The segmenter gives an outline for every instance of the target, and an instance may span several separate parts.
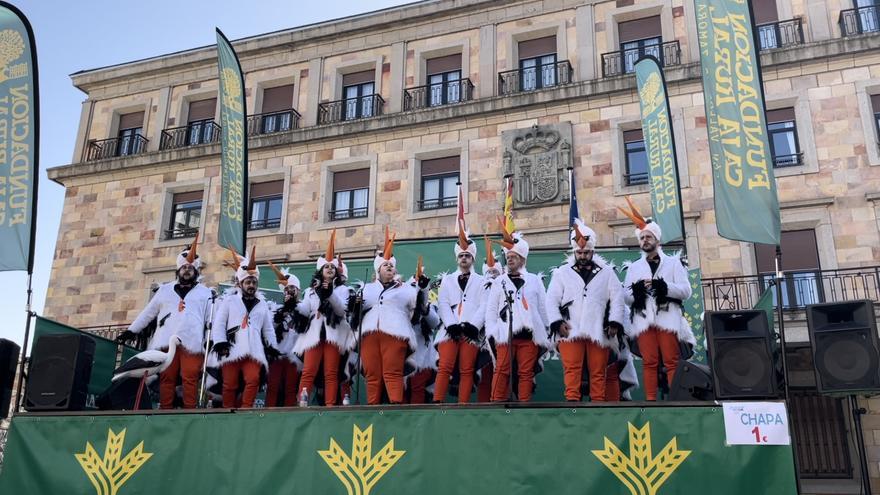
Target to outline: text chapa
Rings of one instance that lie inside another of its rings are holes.
[[[743,425],[750,426],[784,425],[786,424],[781,414],[775,413],[742,413],[740,416],[740,420]]]

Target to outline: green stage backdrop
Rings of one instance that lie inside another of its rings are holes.
[[[318,410],[233,413],[78,417],[16,417],[12,423],[5,462],[0,478],[0,493],[37,495],[66,493],[107,495],[275,494],[535,494],[674,494],[707,493],[718,495],[795,493],[791,446],[726,446],[721,407],[696,407],[511,409],[495,408]]]

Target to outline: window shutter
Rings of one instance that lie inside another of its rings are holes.
[[[375,81],[375,70],[367,70],[348,74],[344,74],[342,82],[343,87],[366,83]]]
[[[144,118],[144,113],[143,111],[137,112],[125,114],[121,115],[119,121],[119,129],[120,131],[128,129],[139,128],[143,128]]]
[[[618,31],[619,43],[623,43],[662,36],[661,24],[659,15],[628,21],[622,22],[618,24]]]
[[[370,169],[366,168],[364,169],[336,172],[333,175],[333,192],[357,189],[368,188],[369,186]]]
[[[766,119],[768,124],[773,123],[792,121],[795,121],[795,113],[793,108],[789,107],[790,108],[786,108],[771,110],[766,111]]]
[[[287,85],[264,89],[263,94],[262,106],[261,113],[281,112],[292,109],[294,85]]]
[[[554,54],[557,52],[556,41],[556,35],[536,39],[519,42],[518,46],[519,56],[520,60],[532,58],[544,55]]]
[[[461,70],[462,60],[462,55],[458,53],[451,55],[428,59],[426,62],[426,74],[429,75],[438,74],[453,71],[457,71]]]
[[[215,115],[216,103],[216,98],[212,98],[210,99],[202,100],[190,102],[189,107],[188,122],[191,122],[205,120],[213,120]]]
[[[623,132],[624,143],[639,141],[644,141],[642,129],[635,129],[633,130],[627,130]]]
[[[203,190],[194,191],[178,193],[173,194],[173,204],[180,204],[194,201],[198,201],[202,200],[203,194]]]
[[[284,180],[275,180],[266,182],[252,183],[250,187],[250,198],[254,199],[263,197],[283,195],[283,188]]]
[[[460,170],[460,156],[452,156],[442,158],[421,160],[421,174],[423,177],[432,175],[436,175],[457,172]]]

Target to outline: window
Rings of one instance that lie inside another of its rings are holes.
[[[146,141],[143,135],[144,111],[120,115],[119,123],[118,142],[116,152],[116,156],[127,156],[143,152]]]
[[[165,240],[192,237],[198,232],[201,219],[202,199],[203,191],[192,191],[194,192],[177,193],[173,195],[169,228],[165,233]]]
[[[764,50],[778,48],[780,44],[778,29],[778,19],[777,8],[775,0],[754,0],[753,5],[755,20],[755,24],[757,27],[760,46],[760,50]]]
[[[329,213],[330,221],[354,218],[368,217],[369,185],[370,169],[359,169],[357,170],[334,172],[333,177],[333,208]]]
[[[557,79],[556,64],[557,60],[555,36],[541,38],[519,42],[518,46],[520,65],[521,91],[528,91],[557,85]]]
[[[781,238],[782,268],[784,275],[781,285],[783,292],[783,307],[787,309],[801,308],[808,304],[820,303],[824,301],[823,287],[821,281],[819,258],[816,237],[813,229],[782,232]],[[755,253],[758,271],[761,276],[763,286],[768,288],[775,275],[775,246],[760,244],[755,244]],[[774,295],[774,305],[776,300]]]
[[[216,98],[190,102],[189,106],[186,141],[188,145],[194,145],[212,142],[215,140],[215,133],[219,135],[219,130],[215,124],[214,119],[216,104]]]
[[[434,58],[426,60],[426,67],[428,91],[428,106],[438,106],[461,101],[461,53],[447,56]]]
[[[772,155],[775,168],[803,165],[802,154],[799,147],[794,109],[790,108],[775,109],[766,111],[767,121],[767,127],[769,135]]]
[[[418,210],[428,210],[453,207],[457,206],[457,186],[460,175],[460,156],[421,160],[421,196],[418,206]]]
[[[374,80],[375,74],[376,73],[372,70],[343,75],[344,120],[349,120],[370,117],[375,114],[374,104],[375,84]]]
[[[878,16],[878,6],[876,0],[853,0],[854,6],[857,10],[858,33],[867,33],[880,31],[880,16]]]
[[[877,141],[880,136],[880,94],[876,95],[870,95],[872,108],[875,127],[877,131],[875,138],[875,146],[880,146]]]
[[[252,183],[250,189],[250,213],[248,226],[248,230],[252,230],[276,228],[280,227],[283,205],[283,180],[270,181],[272,182]]]
[[[630,186],[643,184],[647,184],[649,180],[648,171],[648,162],[642,129],[624,131],[623,136],[625,156],[625,171],[624,176],[626,185]]]
[[[654,55],[662,65],[664,58],[661,53],[662,37],[660,15],[654,16],[618,23],[618,33],[621,55],[623,59],[623,73],[633,73],[636,61],[643,55]]]
[[[263,89],[263,96],[261,114],[259,125],[259,134],[265,134],[291,130],[294,126],[292,106],[294,86],[293,84]]]

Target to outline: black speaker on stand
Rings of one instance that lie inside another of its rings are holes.
[[[29,411],[79,411],[85,408],[96,343],[92,338],[83,334],[47,334],[36,340],[31,357],[25,396],[25,408]]]
[[[777,371],[775,355],[776,349],[775,342],[770,333],[766,313],[759,310],[744,310],[740,311],[706,311],[705,316],[707,334],[709,359],[713,377],[715,397],[722,399],[778,398],[780,376]]]
[[[857,300],[838,303],[829,303],[808,305],[806,310],[817,388],[821,394],[836,395],[847,395],[856,435],[863,489],[867,493],[871,493],[867,469],[867,458],[861,428],[861,416],[868,411],[858,406],[856,396],[862,394],[877,394],[880,390],[880,348],[873,302],[869,300]]]
[[[14,342],[4,339],[0,339],[0,419],[6,418],[9,413],[13,387],[17,368],[20,351],[20,347]]]

